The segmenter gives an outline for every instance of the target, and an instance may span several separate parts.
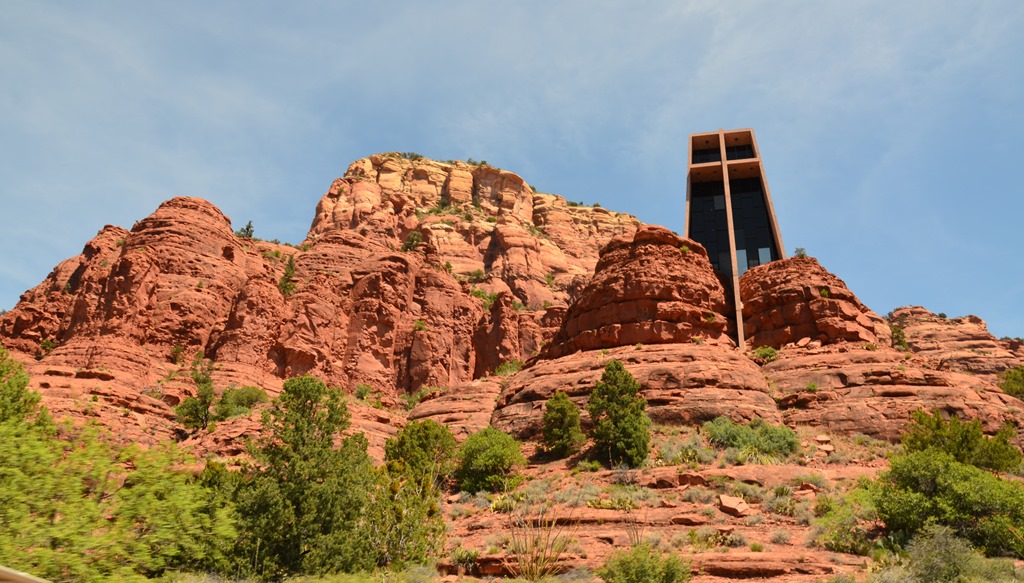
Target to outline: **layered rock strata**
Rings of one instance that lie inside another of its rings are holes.
[[[885,320],[864,306],[840,279],[823,268],[816,259],[796,257],[760,265],[749,270],[740,277],[740,290],[745,338],[751,347],[764,345],[778,347],[804,339],[829,344],[842,341],[871,343],[877,346],[891,346],[891,332]]]

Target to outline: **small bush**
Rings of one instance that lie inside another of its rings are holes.
[[[1021,451],[1010,442],[1016,434],[1012,426],[1007,423],[995,436],[989,437],[982,432],[980,421],[976,419],[966,423],[953,416],[947,420],[936,410],[930,415],[922,410],[912,413],[913,419],[902,439],[903,446],[909,453],[935,448],[948,454],[958,462],[999,471],[1005,471],[1018,468],[1022,461]]]
[[[800,247],[796,247],[794,253],[794,257],[800,258],[804,258],[808,257],[807,253],[805,248]]]
[[[779,530],[773,532],[770,537],[770,542],[773,544],[789,544],[791,537],[791,532],[784,530]]]
[[[550,453],[559,457],[565,457],[577,451],[585,441],[585,437],[580,427],[580,414],[578,408],[563,391],[556,391],[553,397],[547,401],[543,418],[543,441],[546,448]]]
[[[424,320],[418,319],[414,322],[412,330],[415,332],[422,332],[427,330],[427,326]]]
[[[685,464],[692,465],[712,463],[716,456],[716,452],[707,446],[699,435],[695,433],[683,440],[669,439],[661,443],[658,447],[658,459],[667,464],[674,465]]]
[[[526,465],[526,461],[521,452],[519,444],[513,437],[492,427],[488,427],[469,436],[460,449],[458,455],[458,465],[456,476],[462,490],[471,493],[487,490],[496,492],[509,490],[522,480],[518,473],[520,468]]]
[[[401,252],[408,252],[416,250],[422,242],[423,236],[421,232],[417,231],[411,231],[407,236],[401,248]]]
[[[893,347],[903,351],[909,351],[910,347],[907,341],[904,330],[898,326],[893,325],[891,328],[891,338]]]
[[[643,543],[628,550],[618,551],[610,556],[602,567],[597,570],[598,575],[608,583],[681,583],[690,580],[690,570],[688,562],[683,561],[673,554],[665,555],[655,550],[647,543]]]
[[[228,388],[223,392],[214,412],[213,419],[219,421],[249,414],[254,406],[261,403],[269,402],[269,398],[265,391],[259,387],[253,386],[244,386],[240,388]]]
[[[778,359],[778,355],[777,351],[774,347],[765,345],[757,347],[753,352],[755,359],[756,360],[761,363],[768,363]]]
[[[410,476],[424,477],[431,476],[438,486],[454,472],[457,443],[448,427],[432,420],[428,420],[409,422],[395,437],[387,439],[385,445],[385,463],[390,471]]]
[[[1024,366],[1018,366],[1004,372],[999,375],[1000,381],[998,385],[1006,394],[1016,397],[1020,399],[1024,399]]]
[[[495,369],[494,374],[496,376],[510,376],[520,371],[524,363],[522,360],[511,360],[501,364]]]
[[[252,239],[254,234],[254,228],[251,220],[243,227],[234,233],[238,238],[248,239]]]
[[[586,460],[578,462],[575,468],[582,472],[595,472],[601,470],[602,466],[600,462],[596,460]]]
[[[278,287],[281,293],[286,297],[288,297],[296,291],[296,285],[294,281],[296,273],[296,267],[294,259],[294,255],[289,255],[284,272],[278,282]]]
[[[482,269],[478,269],[471,272],[468,276],[468,281],[471,283],[479,283],[484,281],[487,277],[486,273]]]
[[[798,450],[799,444],[796,432],[784,426],[773,426],[756,417],[748,425],[740,425],[723,416],[702,425],[702,431],[710,443],[721,448],[735,448],[737,452],[736,459],[743,463],[775,463]]]
[[[354,396],[360,400],[365,400],[372,392],[372,387],[368,384],[362,383],[357,385],[354,392]]]
[[[813,536],[814,543],[830,551],[848,553],[859,555],[866,555],[871,551],[873,544],[869,529],[871,520],[876,517],[872,494],[867,488],[858,487],[848,493],[841,504],[834,505],[826,514],[816,521]]]

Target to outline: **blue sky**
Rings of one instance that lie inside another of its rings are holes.
[[[1018,0],[965,2],[718,2],[331,2],[45,2],[8,0],[0,26],[0,173],[4,226],[0,231],[0,308],[9,309],[62,259],[79,254],[85,242],[107,223],[129,227],[173,195],[201,196],[217,204],[239,226],[252,219],[258,237],[302,241],[318,200],[351,161],[378,151],[413,151],[437,159],[474,158],[517,172],[538,189],[635,215],[682,232],[687,137],[690,133],[752,126],[756,131],[786,247],[805,247],[878,313],[911,303],[954,316],[972,313],[984,318],[995,335],[1024,336],[1023,181],[1019,174],[1024,128],[1024,4]]]

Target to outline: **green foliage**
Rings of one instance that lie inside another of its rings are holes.
[[[1021,466],[1022,459],[1021,451],[1009,441],[1017,435],[1011,424],[1004,425],[996,435],[989,437],[982,432],[980,421],[976,419],[966,424],[953,415],[946,421],[938,409],[930,415],[922,410],[912,413],[913,419],[902,439],[903,447],[909,452],[923,451],[932,448],[945,452],[958,462],[999,471],[1013,470]]]
[[[400,395],[401,400],[405,409],[409,412],[416,407],[422,400],[426,396],[437,390],[435,387],[423,387],[417,391]]]
[[[256,462],[249,470],[238,490],[237,501],[240,535],[236,544],[239,574],[264,579],[274,579],[297,574],[316,574],[371,569],[377,562],[367,537],[356,535],[362,509],[370,505],[372,492],[379,478],[366,451],[368,443],[361,433],[340,440],[341,433],[349,424],[349,414],[338,391],[330,389],[321,381],[310,375],[286,380],[281,395],[263,415],[264,435],[250,445],[250,453]]]
[[[21,364],[11,358],[8,352],[0,345],[0,424],[8,423],[21,424],[35,417],[40,410],[40,394],[27,389],[29,378]]]
[[[146,451],[116,445],[110,437],[94,427],[62,429],[63,440],[56,439],[55,428],[44,410],[38,406],[39,394],[25,390],[28,380],[21,368],[0,347],[0,564],[58,581],[85,580],[139,580],[160,575],[170,570],[210,570],[223,564],[225,545],[236,536],[226,504],[212,504],[208,492],[187,474],[173,469],[189,462],[171,447]]]
[[[254,229],[251,219],[245,226],[235,232],[235,236],[246,239],[252,239],[254,235]]]
[[[891,329],[891,339],[893,347],[903,351],[909,351],[910,347],[907,341],[905,333],[901,327],[892,324]]]
[[[357,399],[361,400],[365,400],[373,391],[372,387],[368,384],[364,383],[359,383],[356,387],[354,391],[354,395]]]
[[[691,434],[684,440],[674,439],[667,439],[658,445],[658,459],[667,464],[673,465],[684,464],[707,464],[712,462],[717,455],[715,451],[707,447],[702,438],[697,434]]]
[[[468,281],[471,283],[479,283],[487,279],[486,273],[482,269],[478,269],[471,272],[468,276]]]
[[[847,493],[841,504],[832,504],[820,519],[815,521],[813,538],[814,543],[830,551],[848,553],[859,555],[868,555],[874,545],[869,530],[870,521],[876,516],[872,493],[866,486],[859,486]]]
[[[269,398],[265,391],[255,386],[244,386],[239,388],[229,388],[224,391],[213,413],[213,420],[220,421],[235,417],[248,415],[255,405],[268,402]]]
[[[909,538],[930,523],[948,526],[959,536],[965,538],[991,556],[1012,555],[1024,559],[1024,541],[1019,526],[1024,523],[1024,486],[1014,481],[1005,480],[977,467],[959,462],[945,452],[932,448],[893,457],[889,471],[881,475],[873,491],[874,503],[878,510],[878,515],[897,538]]]
[[[614,553],[610,556],[602,567],[597,570],[599,576],[608,583],[680,583],[689,581],[690,577],[689,564],[674,555],[665,555],[654,549],[648,543],[644,543],[627,550],[621,550]]]
[[[625,464],[631,467],[638,467],[646,461],[650,449],[651,422],[645,411],[646,401],[639,393],[640,385],[618,360],[613,360],[607,364],[601,380],[597,382],[586,407],[593,424],[592,434],[596,453],[612,465]]]
[[[520,371],[525,363],[521,360],[509,360],[497,366],[493,374],[496,376],[510,376]]]
[[[549,452],[559,457],[565,457],[577,451],[586,440],[580,426],[580,414],[578,408],[563,391],[557,391],[546,403],[543,419],[543,443]]]
[[[986,559],[966,541],[956,536],[950,528],[932,524],[924,527],[910,542],[906,548],[906,560],[884,569],[874,581],[880,582],[893,581],[906,581],[914,583],[981,581],[1019,581],[1022,573],[1016,572],[1012,562],[1005,560]]]
[[[422,243],[423,237],[421,232],[417,231],[411,231],[407,236],[405,241],[401,247],[401,251],[406,252],[414,251]]]
[[[1001,373],[999,376],[1000,381],[998,385],[1006,394],[1016,397],[1019,399],[1024,399],[1024,366],[1018,366]]]
[[[830,297],[830,292],[828,288],[822,288],[819,290],[819,294],[822,298],[826,298],[826,299]]]
[[[413,325],[413,332],[422,332],[427,330],[427,327],[425,321],[421,319],[417,319]]]
[[[551,288],[554,286],[555,282],[555,274],[553,273],[547,273],[549,274],[545,274],[545,280],[547,287]]]
[[[796,247],[794,253],[794,257],[799,258],[804,258],[808,257],[807,253],[805,248],[800,247]]]
[[[185,347],[181,345],[175,345],[171,350],[169,356],[170,362],[174,364],[179,366],[184,364],[184,357]]]
[[[426,479],[438,487],[455,471],[455,457],[458,445],[450,430],[445,426],[429,419],[422,421],[413,421],[408,424],[394,437],[387,440],[385,444],[385,462],[390,472]]]
[[[197,388],[197,395],[188,397],[174,410],[178,419],[185,427],[191,428],[206,429],[212,419],[210,409],[214,401],[214,387],[212,381],[213,362],[205,359],[203,351],[199,351],[193,361],[191,367],[191,377]]]
[[[756,360],[761,363],[766,363],[774,361],[778,359],[778,355],[777,351],[774,347],[765,345],[766,346],[760,346],[754,349],[753,353]]]
[[[296,273],[296,267],[293,253],[289,257],[285,267],[284,273],[278,282],[278,288],[285,297],[288,297],[296,291],[296,285],[294,281]]]
[[[489,311],[497,297],[497,292],[489,293],[479,289],[474,288],[471,292],[471,296],[481,299],[485,310]]]
[[[775,463],[798,450],[799,441],[795,432],[787,427],[770,425],[757,417],[746,425],[740,425],[723,416],[705,423],[702,427],[702,432],[711,444],[723,448],[736,448],[737,452],[737,460],[743,463]]]
[[[473,493],[483,490],[504,491],[511,489],[520,481],[519,469],[527,464],[521,452],[519,444],[513,437],[492,427],[487,427],[469,436],[459,449],[456,476],[462,491]]]

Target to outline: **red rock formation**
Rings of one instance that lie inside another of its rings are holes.
[[[813,349],[791,348],[783,351],[780,359],[763,367],[769,381],[780,393],[778,403],[787,424],[819,426],[837,434],[861,434],[896,442],[914,411],[939,409],[962,419],[980,419],[986,432],[995,432],[1006,422],[1019,423],[1024,403],[1001,392],[991,380],[978,376],[932,369],[927,363],[908,354],[889,349],[868,350],[840,345],[839,349],[828,347]]]
[[[603,248],[593,277],[569,310],[563,325],[543,354],[544,358],[554,358],[582,350],[590,350],[635,344],[690,343],[694,338],[716,344],[730,345],[724,289],[714,273],[705,251],[698,243],[676,236],[664,227],[644,226],[630,236],[618,237]]]
[[[229,220],[212,203],[192,198],[173,198],[128,231],[108,226],[86,245],[81,255],[60,264],[41,285],[25,293],[19,305],[0,318],[0,339],[26,362],[45,401],[58,416],[97,416],[110,426],[131,426],[124,434],[139,442],[154,442],[179,434],[172,408],[194,391],[185,367],[170,361],[174,350],[187,362],[200,350],[217,363],[213,381],[219,390],[232,385],[256,384],[276,396],[286,377],[309,373],[348,390],[363,382],[372,386],[386,405],[396,406],[400,396],[423,388],[464,385],[507,360],[533,357],[559,326],[571,279],[589,275],[602,243],[637,226],[635,218],[599,209],[569,207],[559,196],[535,194],[519,176],[492,167],[376,156],[356,162],[320,201],[306,242],[297,247],[235,237]],[[507,293],[489,313],[471,293],[479,270],[481,291]],[[278,288],[290,260],[294,262],[293,293],[286,295]],[[419,249],[396,251],[414,229],[424,236]],[[391,421],[366,426],[384,438]]]
[[[967,316],[955,318],[940,317],[921,307],[901,307],[891,312],[889,320],[890,324],[903,330],[907,343],[916,356],[925,358],[935,369],[993,375],[1024,363],[1024,355],[1013,351],[1011,342],[999,341],[988,332],[985,322],[975,316]]]
[[[885,321],[862,304],[841,280],[821,267],[816,259],[796,257],[760,265],[747,271],[740,277],[740,293],[742,301],[745,336],[749,344],[754,347],[764,345],[779,347],[806,338],[826,344],[842,341],[871,343],[881,346],[891,346],[890,331]]]

